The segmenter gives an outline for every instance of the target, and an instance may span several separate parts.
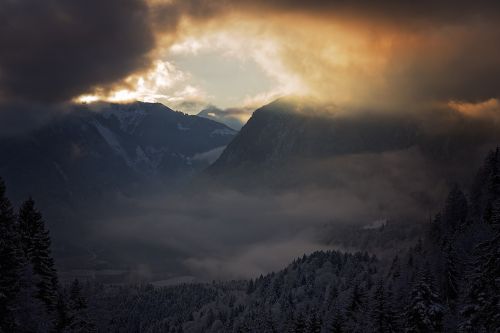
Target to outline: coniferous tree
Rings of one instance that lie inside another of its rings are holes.
[[[248,281],[247,294],[252,294],[255,289],[254,283],[253,279],[250,279],[249,283]]]
[[[401,275],[401,267],[398,254],[393,259],[389,270],[388,277],[391,281],[394,281],[398,279]]]
[[[405,328],[407,332],[438,332],[442,330],[442,321],[444,309],[443,305],[441,304],[440,297],[436,289],[434,279],[428,266],[427,266],[419,273],[419,277],[414,286],[410,294],[410,302],[406,308],[405,317]]]
[[[454,184],[451,189],[449,193],[446,201],[444,210],[443,219],[444,227],[447,232],[451,234],[457,230],[464,227],[466,223],[468,215],[468,203],[466,197],[457,184]]]
[[[37,291],[34,282],[34,278],[33,269],[31,263],[27,262],[22,267],[19,283],[20,288],[14,300],[14,315],[16,322],[16,332],[50,332],[53,328],[51,316],[47,313],[45,305],[42,301],[35,297]]]
[[[443,257],[444,263],[443,261],[444,294],[445,298],[449,304],[457,299],[459,292],[459,279],[456,262],[457,258],[456,252],[452,243],[449,243],[444,250]]]
[[[20,288],[19,284],[22,265],[23,260],[22,251],[20,247],[20,239],[13,208],[10,202],[6,196],[6,187],[0,178],[0,330],[7,332],[11,332],[15,330],[15,321],[13,317],[13,303]]]
[[[294,326],[293,333],[305,333],[306,331],[306,323],[302,314],[303,313],[299,313],[295,320]]]
[[[499,171],[500,167],[500,149],[498,146],[494,151],[490,151],[485,159],[483,165],[476,176],[474,184],[471,193],[471,202],[472,212],[474,216],[486,222],[489,222],[492,214],[493,204],[500,196],[500,175]]]
[[[56,324],[55,326],[56,332],[64,332],[66,328],[68,328],[71,322],[71,319],[68,312],[69,312],[66,300],[65,301],[65,296],[62,292],[58,292],[58,300],[56,306]]]
[[[338,306],[335,306],[329,327],[328,332],[333,333],[344,333],[345,331],[345,321],[344,316],[343,316],[341,311]]]
[[[78,279],[75,279],[72,283],[70,287],[70,293],[69,297],[70,303],[71,308],[77,310],[83,310],[87,308],[87,302],[85,298],[82,294],[82,289],[80,283]]]
[[[49,312],[55,310],[57,302],[58,283],[57,274],[51,254],[50,246],[51,244],[50,237],[41,214],[35,207],[33,199],[29,198],[20,208],[18,217],[24,253],[33,266],[33,272],[36,277],[37,297],[44,302]]]
[[[365,308],[367,296],[365,291],[358,281],[354,283],[354,284],[350,290],[350,295],[348,296],[347,305],[345,309],[345,318],[348,322],[348,327],[351,331],[355,331],[364,324],[363,321],[365,314]]]
[[[312,312],[309,317],[306,326],[306,332],[309,333],[320,333],[322,325],[321,318],[318,316],[317,311],[312,311]]]
[[[444,222],[449,230],[453,232],[462,227],[466,224],[467,220],[468,212],[468,204],[467,199],[465,195],[457,184],[454,184],[451,189],[446,200],[443,217],[444,217]]]
[[[68,332],[91,332],[95,331],[95,328],[90,318],[89,318],[87,301],[83,294],[81,286],[79,281],[76,278],[72,283],[70,287],[69,294],[69,305],[68,309],[69,315],[69,327]]]
[[[500,198],[498,198],[493,202],[492,207],[492,215],[490,221],[490,223],[495,230],[500,230]]]
[[[370,318],[372,326],[372,332],[381,333],[397,332],[396,325],[396,316],[394,312],[392,301],[387,293],[382,281],[379,281],[372,296],[371,305]]]
[[[465,298],[465,304],[461,312],[462,318],[460,325],[461,331],[466,332],[492,332],[500,327],[500,242],[500,233],[497,233],[492,240],[483,242],[476,247],[472,272],[469,277],[468,282],[469,286],[467,294]]]

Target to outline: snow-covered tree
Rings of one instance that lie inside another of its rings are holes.
[[[483,242],[476,247],[472,270],[468,278],[468,289],[464,301],[463,308],[461,312],[462,320],[460,324],[460,329],[465,332],[493,332],[500,327],[500,233],[497,233],[491,240]]]
[[[428,265],[419,274],[419,276],[409,296],[409,303],[405,312],[405,330],[408,332],[438,332],[442,330],[442,320],[444,313],[444,307],[441,302],[440,297],[436,288],[434,279]]]
[[[370,320],[371,324],[372,332],[382,333],[397,332],[397,318],[394,309],[394,304],[392,303],[392,299],[386,290],[386,289],[382,280],[380,280],[377,284],[372,296],[370,304]]]

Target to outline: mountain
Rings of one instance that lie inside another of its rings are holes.
[[[245,125],[216,161],[208,169],[208,174],[221,178],[237,178],[243,174],[250,177],[257,175],[267,175],[274,180],[286,170],[302,174],[307,173],[304,163],[310,166],[321,160],[346,160],[353,157],[360,158],[372,156],[395,155],[404,153],[448,167],[461,163],[457,168],[463,168],[463,158],[480,161],[480,156],[488,149],[495,146],[500,138],[498,126],[478,119],[471,119],[450,110],[438,110],[415,112],[349,111],[307,99],[282,98],[256,110]],[[466,170],[458,170],[462,174],[468,174],[476,165],[472,165]],[[297,177],[288,175],[278,178],[287,181]],[[363,161],[357,161],[358,167],[362,167]],[[451,168],[448,172],[456,176]]]
[[[235,108],[231,108],[223,110],[214,106],[209,106],[197,114],[198,116],[216,121],[224,124],[231,128],[239,130],[242,128],[245,123],[244,119],[247,120],[249,114],[248,110]]]
[[[310,158],[325,157],[335,155],[404,149],[412,145],[415,141],[418,134],[415,124],[399,117],[395,118],[388,117],[375,119],[354,117],[346,117],[337,114],[325,115],[320,105],[304,105],[293,99],[280,99],[255,111],[249,121],[212,167],[214,171],[224,168],[235,168],[258,165],[269,165],[282,163],[291,158]]]
[[[230,142],[237,132],[222,124],[200,117],[174,111],[161,104],[136,102],[128,104],[117,104],[103,103],[72,106],[67,112],[56,117],[46,125],[26,134],[0,140],[0,155],[6,157],[0,160],[0,174],[12,190],[12,196],[17,199],[31,194],[44,201],[60,203],[98,195],[103,192],[116,191],[132,191],[134,187],[146,184],[157,184],[161,186],[170,186],[206,167],[208,163],[204,156],[214,150],[219,150]]]

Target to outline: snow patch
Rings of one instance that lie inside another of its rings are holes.
[[[121,145],[119,141],[113,133],[113,132],[101,124],[97,121],[93,121],[93,124],[99,133],[112,149],[119,155],[123,158],[128,166],[132,167],[134,166],[128,155]]]
[[[205,152],[195,154],[191,159],[191,160],[198,161],[205,161],[211,164],[217,160],[222,153],[226,147],[227,146],[221,146]]]
[[[222,129],[216,129],[211,132],[210,136],[223,135],[235,135],[236,133],[237,132],[228,128],[224,128]]]
[[[108,109],[103,112],[103,116],[107,119],[114,117],[119,121],[120,125],[120,129],[124,132],[132,134],[140,124],[147,114],[145,110],[137,108],[118,108],[114,107]]]

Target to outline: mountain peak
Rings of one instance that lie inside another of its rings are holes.
[[[360,114],[351,115],[346,112],[342,112],[335,106],[323,104],[316,100],[308,98],[286,97],[277,100],[256,110],[250,119],[220,157],[210,168],[210,172],[216,173],[224,173],[242,168],[254,170],[268,170],[278,166],[284,166],[293,159],[323,158],[339,155],[397,150],[407,148],[415,144],[417,133],[417,124],[398,117],[393,118],[380,116],[375,122],[372,117],[364,117]]]

